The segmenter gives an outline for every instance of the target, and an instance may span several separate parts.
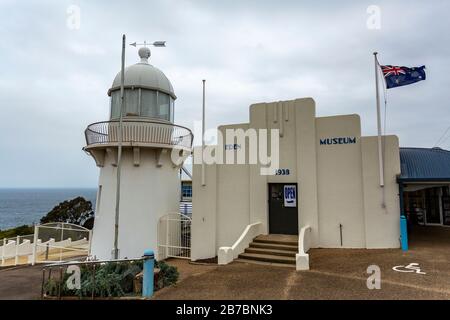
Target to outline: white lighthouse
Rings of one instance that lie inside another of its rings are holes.
[[[183,158],[191,152],[193,135],[190,130],[174,124],[174,103],[176,96],[169,80],[162,71],[149,64],[150,49],[146,47],[139,48],[140,62],[125,68],[124,77],[124,101],[122,109],[122,125],[120,130],[121,91],[121,73],[117,74],[108,93],[110,97],[110,120],[90,124],[85,132],[87,146],[83,149],[92,156],[100,170],[96,210],[92,244],[92,254],[100,259],[110,259],[114,248],[118,156],[119,142],[122,146],[120,178],[120,196],[118,238],[119,258],[141,257],[145,249],[153,249],[157,255],[157,226],[160,218],[169,213],[178,212],[180,195],[180,168]],[[120,131],[122,136],[121,143],[119,137]]]

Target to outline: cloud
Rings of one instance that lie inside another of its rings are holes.
[[[256,102],[281,100],[309,96],[316,99],[318,116],[351,113],[361,114],[363,135],[376,134],[373,60],[372,51],[379,50],[381,63],[407,65],[426,65],[428,78],[425,82],[388,91],[387,120],[388,133],[397,134],[402,145],[431,147],[450,123],[448,108],[450,80],[448,76],[450,47],[447,32],[450,28],[450,21],[446,17],[450,4],[444,1],[423,2],[369,1],[324,1],[318,2],[296,1],[137,1],[133,2],[115,1],[103,3],[84,0],[58,1],[41,0],[24,3],[4,1],[0,4],[2,68],[0,79],[0,102],[2,106],[2,124],[0,128],[0,187],[58,187],[96,186],[98,171],[92,159],[80,151],[84,144],[84,129],[90,123],[107,119],[109,103],[106,93],[120,67],[121,34],[126,33],[128,42],[166,40],[167,48],[152,48],[151,63],[163,70],[172,82],[177,95],[175,119],[177,123],[193,128],[193,123],[201,118],[201,79],[207,79],[207,125],[214,128],[221,124],[248,122],[248,105]],[[381,30],[367,30],[367,7],[374,4],[381,8]],[[67,27],[69,5],[80,6],[80,29],[72,30]],[[126,65],[137,62],[136,49],[127,45]],[[441,146],[450,148],[450,139]]]

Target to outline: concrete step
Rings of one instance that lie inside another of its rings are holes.
[[[260,248],[250,247],[245,249],[245,253],[252,253],[270,255],[280,256],[295,257],[296,253],[297,252],[286,250],[280,250],[274,249]]]
[[[269,266],[273,266],[287,268],[295,268],[295,264],[276,263],[272,263],[261,261],[251,260],[236,258],[238,259],[234,260],[236,262],[249,264],[260,265]]]
[[[257,242],[253,241],[255,242],[250,243],[249,247],[254,248],[269,249],[282,250],[289,251],[298,252],[298,246],[288,245],[279,244],[265,243],[261,242]]]
[[[271,263],[275,263],[290,264],[295,265],[296,262],[295,257],[290,257],[271,255],[265,254],[247,253],[243,253],[238,256],[239,260],[240,259],[260,261]]]
[[[273,244],[285,245],[294,246],[298,246],[298,241],[279,240],[273,239],[268,239],[256,237],[256,238],[252,241],[256,243]]]

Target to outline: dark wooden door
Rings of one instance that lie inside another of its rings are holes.
[[[269,185],[269,233],[274,234],[291,234],[293,235],[298,234],[298,208],[297,210],[298,203],[291,207],[285,205],[285,185],[296,187],[289,189],[295,191],[296,202],[298,200],[297,191],[297,184],[293,183],[288,184],[278,183],[273,183]]]

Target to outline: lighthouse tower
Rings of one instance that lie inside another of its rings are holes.
[[[141,257],[145,249],[153,249],[157,255],[157,227],[159,219],[166,214],[179,211],[180,189],[180,169],[183,160],[191,151],[193,135],[189,129],[174,124],[174,103],[176,96],[169,80],[162,71],[149,64],[150,48],[144,47],[139,49],[140,62],[124,69],[124,98],[122,110],[122,125],[120,125],[121,95],[121,73],[117,74],[108,93],[110,97],[110,120],[90,124],[85,131],[86,143],[84,150],[92,156],[100,171],[91,253],[99,259],[111,259],[114,246],[117,186],[118,154],[119,142],[122,146],[120,166],[120,196],[118,238],[119,258]],[[121,131],[122,139],[118,138]]]

